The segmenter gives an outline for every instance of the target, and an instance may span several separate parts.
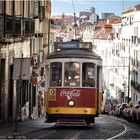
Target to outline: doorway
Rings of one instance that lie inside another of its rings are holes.
[[[12,78],[13,72],[13,64],[9,66],[9,83],[8,96],[8,121],[12,121],[13,117],[13,82]]]
[[[5,59],[0,59],[0,121],[3,121],[4,119],[4,97],[5,91],[4,93],[5,89],[4,91],[5,87]]]

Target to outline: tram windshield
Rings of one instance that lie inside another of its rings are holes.
[[[65,68],[64,79],[65,79],[64,82],[64,86],[80,86],[80,63],[74,62],[66,62],[65,65],[64,70]]]
[[[50,64],[50,86],[54,87],[55,86],[62,86],[62,82],[64,81],[64,86],[68,86],[75,87],[80,86],[80,80],[82,84],[82,87],[95,87],[95,66],[97,66],[93,63],[86,62],[82,63],[78,62],[67,62],[63,63],[59,62],[54,62]],[[64,67],[64,74],[62,77],[63,72],[62,71],[63,68],[61,67]],[[82,69],[81,73],[80,74],[80,67],[83,68]],[[82,67],[80,66],[81,65],[82,65]],[[62,79],[63,78],[65,79]]]

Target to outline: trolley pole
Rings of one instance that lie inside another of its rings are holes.
[[[74,22],[75,26],[74,24],[75,28],[75,39],[77,39],[76,34],[76,25],[77,27],[76,20],[76,16],[74,12]]]

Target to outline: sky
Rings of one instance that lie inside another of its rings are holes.
[[[62,15],[64,13],[66,15],[74,15],[74,11],[76,14],[76,16],[79,16],[79,13],[80,11],[84,11],[88,8],[94,7],[95,9],[95,13],[99,15],[101,18],[101,13],[104,12],[109,12],[113,13],[118,16],[122,16],[121,15],[122,10],[127,8],[132,7],[138,4],[140,4],[140,0],[52,0],[52,15]]]

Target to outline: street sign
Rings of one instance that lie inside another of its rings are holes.
[[[14,63],[13,76],[13,80],[21,80],[19,79],[24,80],[29,80],[30,78],[30,62],[31,62],[30,58],[14,58]]]

